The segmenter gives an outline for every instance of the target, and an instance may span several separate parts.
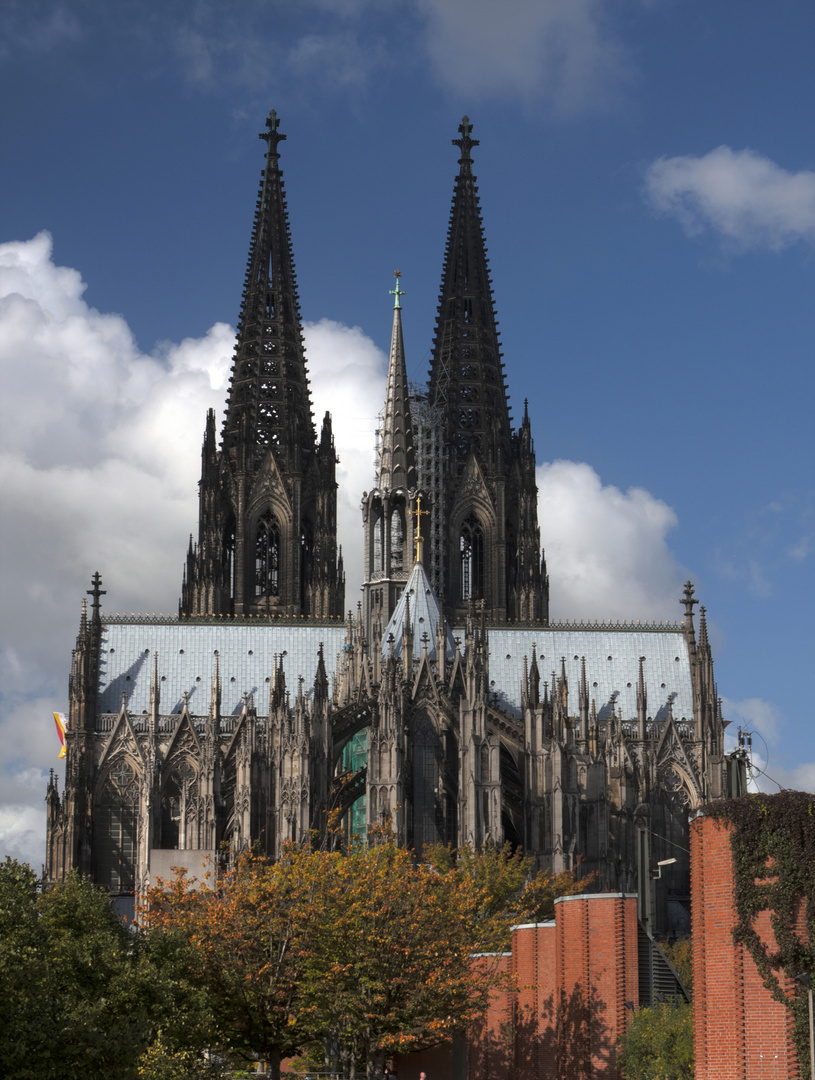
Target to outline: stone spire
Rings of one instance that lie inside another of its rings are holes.
[[[454,143],[460,151],[447,238],[428,390],[428,412],[432,414],[432,434],[439,449],[432,465],[426,465],[426,432],[417,431],[423,455],[419,465],[419,484],[432,495],[430,573],[455,623],[464,619],[470,599],[484,601],[486,618],[537,622],[548,618],[548,582],[540,551],[534,449],[528,411],[519,432],[513,432],[477,188],[472,167],[472,149],[479,144],[465,115]]]
[[[390,293],[394,298],[392,331],[385,406],[380,434],[374,488],[363,494],[362,507],[365,538],[364,542],[363,617],[367,635],[371,638],[389,621],[407,581],[412,563],[410,531],[411,502],[417,495],[417,475],[401,317],[401,273],[395,271],[396,285]]]
[[[474,448],[480,461],[491,471],[509,451],[510,431],[509,409],[478,193],[472,169],[471,150],[480,143],[471,137],[472,126],[465,115],[459,128],[460,137],[452,142],[460,151],[447,238],[430,375],[430,402],[444,413],[445,440],[455,473],[462,472],[469,451]]]
[[[273,109],[266,120],[267,130],[258,136],[267,143],[266,158],[255,212],[222,440],[223,449],[234,456],[246,455],[261,459],[269,448],[279,457],[289,458],[290,467],[298,464],[297,457],[314,453],[315,435],[303,344],[299,304],[283,178],[279,165],[279,143],[287,138],[279,130],[279,120]]]
[[[377,487],[383,491],[401,489],[409,492],[416,487],[417,482],[406,365],[401,318],[401,297],[406,294],[400,287],[401,272],[397,270],[395,289],[390,291],[394,298],[393,322],[388,373],[385,409],[380,452],[376,478]]]
[[[265,164],[256,208],[220,449],[216,447],[214,413],[208,413],[202,456],[198,542],[188,550],[179,614],[253,616],[323,617],[341,615],[344,605],[344,578],[336,540],[336,452],[328,413],[318,442],[312,414],[285,194],[279,163],[279,144],[284,138],[273,110],[260,137],[266,144]]]

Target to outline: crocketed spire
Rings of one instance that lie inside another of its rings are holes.
[[[417,480],[409,400],[407,374],[402,329],[400,298],[406,294],[400,287],[401,272],[397,270],[395,274],[394,307],[385,409],[379,460],[376,479],[378,489],[383,490],[403,489],[408,492],[417,486]]]

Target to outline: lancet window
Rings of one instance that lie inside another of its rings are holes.
[[[235,517],[231,515],[224,530],[222,546],[222,560],[224,583],[230,598],[234,598],[235,592]]]
[[[404,529],[401,512],[397,509],[392,512],[391,521],[391,570],[401,570],[404,566]]]
[[[161,848],[184,850],[198,846],[196,833],[198,797],[197,769],[190,761],[182,760],[172,770],[163,784],[161,807]]]
[[[256,534],[255,557],[255,596],[278,596],[280,586],[280,531],[277,521],[268,509],[258,521]]]
[[[445,841],[439,789],[441,776],[439,739],[432,722],[428,716],[420,716],[415,723],[413,734],[413,846],[418,855],[426,845]]]
[[[484,596],[484,534],[482,526],[475,515],[471,514],[465,520],[462,526],[460,536],[460,594],[462,600],[479,599]]]
[[[312,578],[313,574],[314,548],[314,529],[309,521],[304,523],[301,534],[301,578],[303,589],[302,603],[306,604],[306,589]]]
[[[137,827],[139,792],[138,774],[132,764],[121,758],[110,770],[99,795],[96,819],[97,841],[96,849],[97,864],[96,881],[114,892],[131,892],[135,887],[135,867],[137,847]]]
[[[374,524],[373,547],[373,571],[378,573],[382,571],[383,567],[384,529],[384,517],[379,517]]]

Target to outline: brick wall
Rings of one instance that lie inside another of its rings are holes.
[[[584,1080],[595,1077],[617,1080],[616,1049],[630,1014],[625,1002],[636,1006],[638,999],[638,961],[636,896],[606,895],[563,897],[556,901],[557,941],[556,967],[559,998],[558,1037],[559,1077],[563,1080]]]
[[[691,824],[691,881],[693,941],[695,1080],[797,1080],[800,1074],[790,1033],[792,1024],[789,1010],[770,996],[748,951],[733,941],[731,930],[735,922],[734,881],[729,826],[701,816]],[[755,927],[768,944],[773,940],[767,912],[757,918]]]
[[[556,946],[556,921],[517,926],[512,931],[511,970],[515,980],[513,1053],[515,1069],[514,1080],[558,1080],[556,1030],[556,1013],[557,993],[555,956]]]
[[[478,1077],[492,1080],[509,1076],[513,1065],[513,1040],[514,996],[508,983],[493,992],[488,1014],[470,1029],[466,1042],[466,1075],[468,1079]],[[480,956],[475,958],[476,967],[481,970],[506,974],[511,970],[512,954],[505,954]]]
[[[556,901],[554,922],[513,927],[509,969],[514,977],[514,990],[497,994],[484,1021],[469,1034],[466,1080],[600,1080],[620,1080],[616,1064],[616,1045],[630,1014],[626,1002],[637,1003],[638,989],[636,897],[615,894],[568,897]]]

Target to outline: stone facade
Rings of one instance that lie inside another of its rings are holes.
[[[724,791],[723,727],[704,612],[695,631],[693,587],[686,585],[682,624],[550,623],[549,586],[537,525],[534,451],[529,414],[512,430],[472,161],[471,126],[463,121],[430,379],[425,389],[408,388],[397,280],[387,393],[373,489],[363,495],[364,599],[356,616],[343,620],[344,569],[337,550],[335,456],[329,416],[318,439],[314,430],[278,147],[283,138],[273,113],[263,136],[268,148],[253,232],[225,424],[218,441],[212,412],[204,436],[198,541],[190,542],[178,615],[126,618],[103,612],[98,574],[82,613],[70,680],[65,789],[48,788],[47,878],[55,882],[76,866],[123,897],[132,896],[170,857],[196,868],[252,845],[275,857],[284,842],[324,837],[328,814],[363,805],[369,825],[391,824],[402,842],[420,851],[427,842],[520,844],[552,869],[592,873],[600,891],[630,892],[638,887],[646,835],[652,862],[677,856],[658,883],[654,918],[663,926],[688,922],[688,813]],[[343,764],[343,749],[365,732],[368,764],[349,771]]]

